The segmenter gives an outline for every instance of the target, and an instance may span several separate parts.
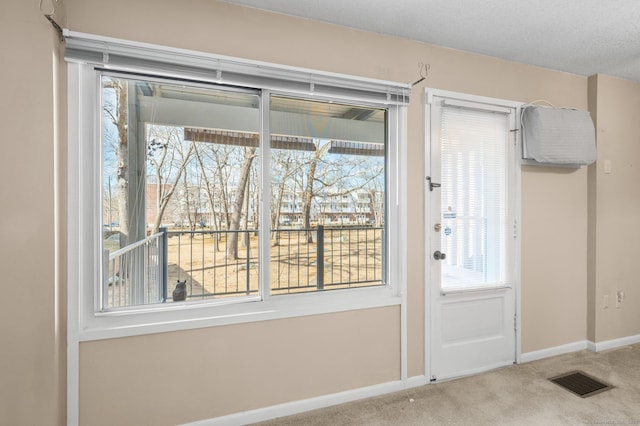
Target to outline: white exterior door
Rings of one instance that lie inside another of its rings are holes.
[[[427,136],[430,140],[426,150],[426,197],[427,201],[426,218],[427,259],[425,259],[428,297],[428,367],[432,381],[471,374],[514,363],[516,359],[516,233],[515,210],[516,162],[515,158],[516,134],[516,105],[483,98],[466,99],[460,95],[442,92],[427,92]]]

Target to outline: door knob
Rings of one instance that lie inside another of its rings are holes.
[[[433,254],[434,259],[437,260],[445,260],[446,258],[446,254],[439,251],[435,251]]]
[[[433,191],[434,188],[440,188],[441,186],[441,184],[439,183],[433,183],[430,176],[427,176],[426,179],[429,183],[429,187],[430,191]]]

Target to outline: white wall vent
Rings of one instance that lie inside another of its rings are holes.
[[[593,163],[597,158],[595,138],[595,129],[589,112],[581,110],[558,108],[536,105],[528,105],[522,109],[521,123],[523,138],[523,159],[532,161],[525,162],[525,164],[533,164],[563,166],[568,167],[579,167]]]

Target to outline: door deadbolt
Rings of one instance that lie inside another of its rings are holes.
[[[436,223],[434,226],[434,230],[437,232],[439,232],[441,230],[442,226],[440,223]]]
[[[446,258],[446,254],[439,251],[435,251],[433,254],[433,258],[436,260],[445,260]]]

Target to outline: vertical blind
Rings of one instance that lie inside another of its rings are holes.
[[[490,286],[505,282],[505,266],[506,246],[505,242],[507,211],[507,159],[509,128],[509,117],[507,113],[470,108],[443,105],[441,116],[441,211],[443,224],[442,249],[448,256],[443,266],[442,289]]]

